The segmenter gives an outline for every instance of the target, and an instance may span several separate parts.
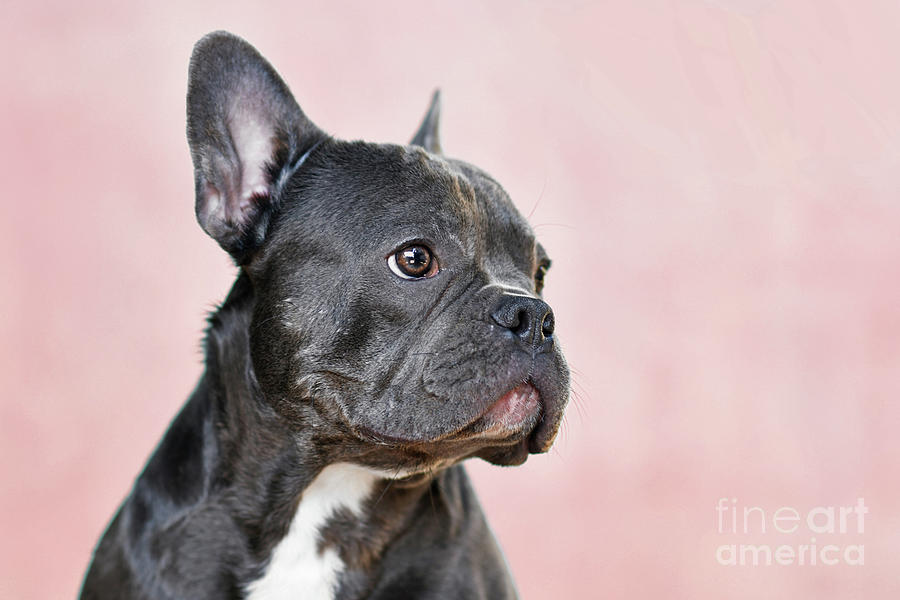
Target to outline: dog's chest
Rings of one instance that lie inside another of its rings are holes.
[[[363,501],[371,494],[377,475],[362,467],[345,463],[340,463],[327,466],[313,481],[304,492],[286,536],[276,545],[263,576],[247,585],[247,600],[329,600],[334,598],[339,576],[344,567],[343,562],[335,549],[327,548],[319,552],[319,532],[337,510],[347,509],[357,516],[361,515]]]

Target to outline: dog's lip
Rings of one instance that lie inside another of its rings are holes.
[[[468,440],[483,440],[504,445],[520,442],[521,435],[527,431],[531,438],[542,422],[544,408],[540,393],[533,383],[529,380],[514,387],[490,404],[487,409],[471,422],[455,430],[446,432],[432,439],[419,439],[381,432],[362,425],[350,426],[362,438],[387,444],[423,448],[442,442],[460,442]]]
[[[515,387],[495,401],[480,418],[485,428],[480,432],[479,437],[504,438],[521,432],[526,425],[534,425],[537,417],[541,411],[541,397],[537,389],[528,381]]]

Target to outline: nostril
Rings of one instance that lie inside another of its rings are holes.
[[[499,310],[494,312],[492,316],[495,322],[504,328],[509,330],[517,334],[521,334],[530,330],[531,321],[531,317],[527,307],[517,303],[511,303],[504,306]]]
[[[491,314],[492,320],[533,349],[538,346],[542,348],[552,346],[552,336],[555,328],[553,313],[549,306],[540,299],[528,296],[506,294],[501,297]],[[549,345],[542,344],[546,341]]]
[[[544,316],[541,326],[542,334],[543,332],[544,337],[549,337],[553,335],[554,329],[554,318],[552,312],[547,312]]]
[[[524,308],[520,308],[515,314],[512,323],[509,328],[510,330],[519,335],[527,334],[530,329],[530,320],[528,311]]]

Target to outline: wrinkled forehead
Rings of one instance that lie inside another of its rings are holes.
[[[476,254],[501,252],[530,257],[534,250],[534,235],[499,183],[478,168],[461,161],[436,156],[414,146],[380,145],[358,142],[339,142],[327,148],[318,156],[314,156],[289,183],[279,229],[286,229],[287,238],[308,239],[324,232],[353,240],[397,242],[406,236],[421,236],[439,240],[444,237],[455,236],[459,245]]]
[[[483,242],[485,251],[490,254],[509,252],[516,256],[530,257],[534,252],[536,243],[535,236],[530,226],[517,209],[502,186],[489,175],[477,167],[461,161],[450,160],[449,163],[472,189],[473,206],[484,234]]]

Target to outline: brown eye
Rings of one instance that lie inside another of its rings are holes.
[[[388,265],[392,272],[405,279],[417,279],[434,276],[438,270],[436,261],[429,248],[420,244],[413,244],[400,249],[388,257]]]

